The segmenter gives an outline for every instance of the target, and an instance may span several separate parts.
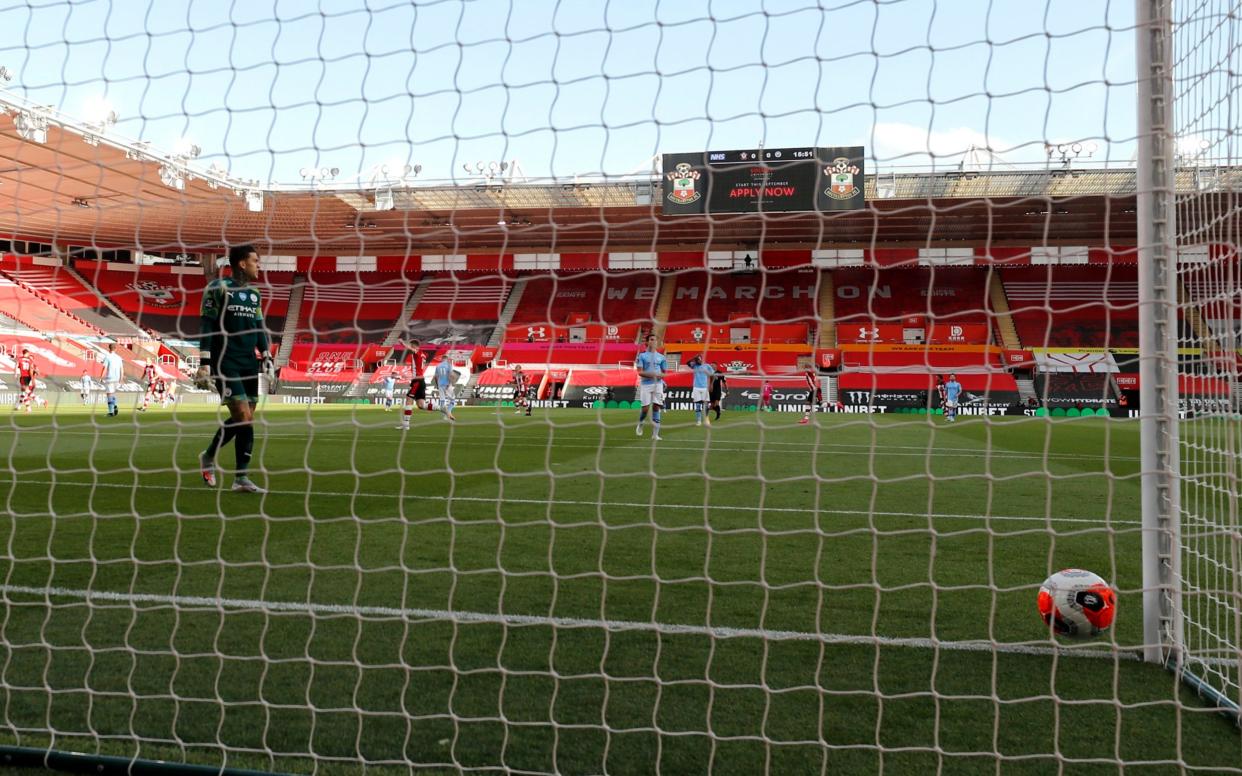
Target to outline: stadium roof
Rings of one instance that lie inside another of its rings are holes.
[[[1055,169],[886,174],[867,177],[868,208],[856,212],[664,217],[660,213],[658,180],[653,177],[495,184],[386,181],[365,186],[281,185],[239,180],[218,169],[204,169],[190,158],[121,139],[50,109],[31,107],[0,91],[0,233],[56,244],[151,250],[213,250],[229,242],[252,241],[280,254],[371,255],[513,251],[682,250],[749,248],[764,245],[800,248],[923,245],[1133,244],[1135,240],[1135,172],[1131,169]],[[1210,192],[1236,190],[1242,182],[1242,169],[1199,168],[1179,172],[1178,192],[1195,194],[1235,222],[1237,214]],[[375,207],[391,193],[392,209]]]

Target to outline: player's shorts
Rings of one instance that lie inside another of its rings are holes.
[[[259,397],[259,377],[258,373],[248,374],[241,374],[227,371],[222,374],[218,374],[215,378],[216,389],[223,403],[245,401],[257,401]]]
[[[406,398],[416,400],[424,400],[426,397],[426,384],[424,379],[414,379],[411,383],[407,391]]]
[[[722,399],[723,395],[723,391],[718,389],[711,389],[709,392],[710,401],[714,402],[718,402]]]
[[[693,388],[691,398],[693,402],[708,401],[709,399],[709,389],[705,387],[703,388]]]
[[[662,383],[654,383],[650,384],[640,384],[639,389],[640,404],[644,407],[648,406],[652,404],[664,405],[664,392]]]
[[[104,382],[105,392],[108,394],[115,394],[117,390],[118,386],[118,381],[107,380]]]
[[[33,385],[33,378],[30,376],[20,376],[19,379],[19,384],[22,389],[30,389]]]
[[[438,385],[440,400],[453,400],[454,396],[454,388],[451,383],[444,385]]]
[[[944,409],[957,409],[959,402],[955,401],[946,400],[944,403]]]
[[[391,400],[394,395],[393,389],[383,389],[382,392],[383,397],[387,400]]]

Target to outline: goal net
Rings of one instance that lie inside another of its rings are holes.
[[[284,773],[692,774],[1242,772],[1242,734],[1223,714],[1242,692],[1242,536],[1238,513],[1240,284],[1237,254],[1238,0],[1091,3],[974,1],[676,3],[431,0],[392,2],[111,4],[55,1],[0,6],[0,395],[13,404],[0,428],[0,762],[147,769],[171,765]],[[1175,220],[1175,272],[1154,292],[1145,141],[1144,8],[1173,9],[1172,67]],[[1042,616],[1041,584],[1071,568],[1102,579]],[[1153,417],[1177,458],[1148,466]],[[1149,402],[1157,361],[1178,407]],[[1148,315],[1158,307],[1172,329],[1160,343]]]
[[[1242,115],[1238,103],[1240,53],[1236,2],[1178,3],[1175,19],[1173,133],[1176,140],[1176,238],[1182,318],[1177,370],[1180,390],[1181,478],[1180,595],[1181,641],[1174,656],[1197,685],[1236,712],[1242,692],[1242,533],[1238,509],[1239,404],[1240,306],[1239,293],[1237,171],[1239,152],[1235,135]]]

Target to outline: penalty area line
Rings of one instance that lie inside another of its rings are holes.
[[[451,496],[405,493],[269,489],[266,495],[298,497],[318,496],[359,500],[433,501],[451,504],[455,502],[469,503],[588,507],[597,508],[609,507],[630,509],[716,511],[787,514],[815,514],[854,517],[888,517],[924,519],[1086,524],[1102,527],[1109,525],[1142,525],[1140,520],[1019,515],[991,515],[927,512],[875,511],[812,507],[753,506],[747,505],[625,502],[503,497]],[[112,483],[58,479],[50,480],[0,481],[0,485],[16,488],[26,485],[61,487],[107,488],[131,490],[158,490],[192,494],[220,494],[224,491],[207,489],[197,485],[172,485]]]
[[[775,642],[811,642],[834,646],[896,647],[950,651],[1107,659],[1139,661],[1139,655],[1132,651],[1093,647],[1063,648],[1025,644],[1008,644],[974,640],[960,641],[861,635],[620,620],[491,613],[471,611],[348,605],[264,600],[113,592],[55,587],[38,587],[7,584],[0,587],[6,601],[13,596],[74,600],[88,603],[167,606],[185,608],[299,614],[314,616],[346,616],[410,620],[445,621],[460,625],[489,624],[510,627],[531,626],[596,629],[612,632],[637,632],[673,636],[686,635],[725,639],[752,638]]]

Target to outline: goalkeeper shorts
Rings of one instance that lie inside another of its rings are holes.
[[[242,374],[225,369],[215,377],[216,389],[224,403],[243,401],[257,402],[259,397],[259,375],[255,373]]]

